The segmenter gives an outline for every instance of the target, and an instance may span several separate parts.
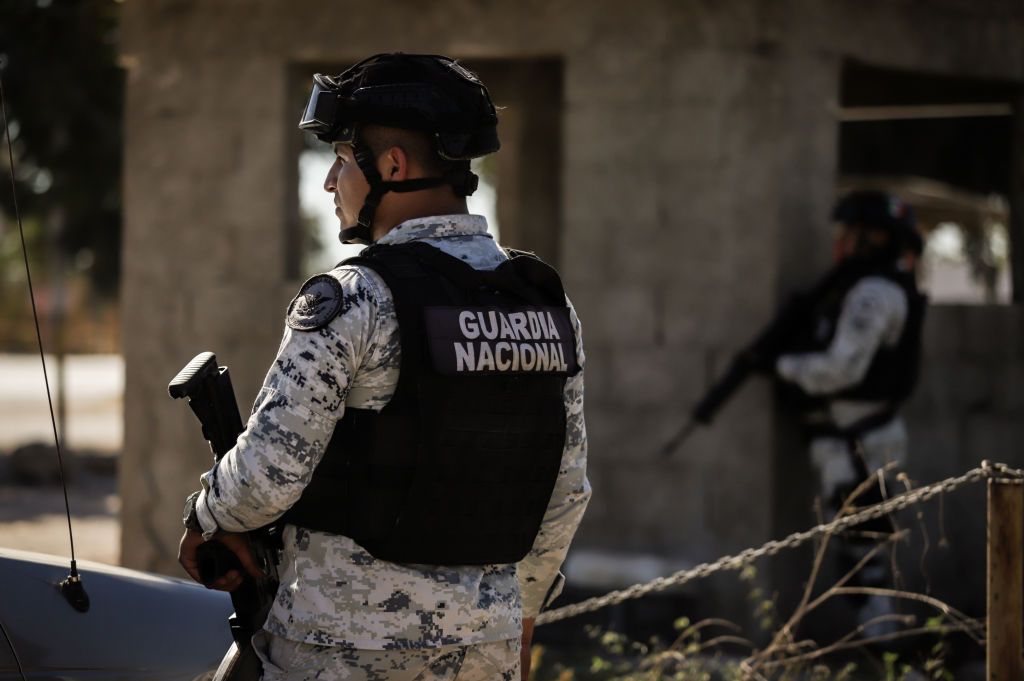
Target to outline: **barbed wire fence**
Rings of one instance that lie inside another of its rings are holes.
[[[794,533],[780,540],[772,540],[758,547],[753,547],[728,556],[640,584],[541,613],[534,622],[538,626],[591,612],[629,600],[639,598],[706,577],[719,571],[739,569],[763,557],[776,555],[783,550],[796,547],[820,537],[835,534],[860,524],[924,502],[936,496],[985,480],[998,479],[1024,481],[1024,470],[1011,468],[1005,464],[983,461],[981,465],[961,475],[913,489],[874,505],[807,530]]]

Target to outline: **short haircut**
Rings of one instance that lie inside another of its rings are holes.
[[[428,176],[442,176],[452,168],[453,162],[443,159],[439,154],[432,135],[426,132],[369,124],[362,127],[361,135],[375,159],[392,147],[400,147],[408,158],[423,169]]]

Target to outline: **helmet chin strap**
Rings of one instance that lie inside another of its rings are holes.
[[[369,148],[356,133],[351,144],[354,158],[368,183],[370,188],[358,215],[357,224],[341,230],[339,237],[342,243],[353,243],[367,245],[373,243],[372,230],[372,225],[376,209],[387,190],[384,186],[384,181],[377,168]]]
[[[478,187],[478,177],[466,167],[453,170],[440,177],[421,178],[399,181],[385,181],[379,173],[368,145],[362,142],[357,135],[352,143],[353,155],[356,162],[370,186],[370,190],[359,213],[356,225],[345,228],[340,231],[339,238],[342,243],[369,245],[373,243],[372,226],[376,210],[384,194],[390,191],[403,193],[427,189],[450,183],[456,192],[463,196],[470,196]]]
[[[339,234],[339,241],[343,244],[353,244],[370,245],[372,242],[372,230],[360,224],[342,229]]]

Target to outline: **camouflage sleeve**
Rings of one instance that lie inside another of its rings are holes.
[[[824,352],[784,355],[777,360],[776,371],[781,378],[794,383],[809,394],[828,394],[857,384],[863,379],[877,350],[881,345],[895,343],[899,338],[907,312],[906,296],[901,288],[891,281],[877,277],[868,277],[859,282],[847,293],[830,346]]]
[[[199,521],[206,530],[213,523],[226,530],[239,531],[254,529],[274,521],[297,501],[323,454],[337,422],[341,418],[352,378],[363,363],[374,355],[374,331],[380,327],[378,296],[375,285],[356,269],[344,268],[331,273],[341,282],[341,310],[326,326],[309,331],[286,330],[276,357],[267,374],[246,425],[235,446],[202,479],[204,491],[197,503]]]
[[[518,576],[522,594],[523,618],[535,618],[549,599],[558,594],[552,587],[560,576],[559,571],[591,495],[591,489],[586,474],[587,438],[584,417],[584,382],[583,375],[584,357],[580,324],[576,314],[570,305],[571,316],[576,336],[576,352],[580,370],[566,381],[564,396],[567,421],[566,438],[559,475],[537,537],[530,552],[518,565]]]

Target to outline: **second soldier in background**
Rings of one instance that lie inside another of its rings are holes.
[[[858,485],[888,464],[903,465],[907,450],[907,434],[898,410],[914,389],[918,376],[925,298],[917,291],[914,267],[922,245],[911,209],[897,197],[882,192],[858,190],[841,198],[832,212],[836,226],[834,267],[825,290],[819,293],[796,349],[779,356],[774,364],[777,376],[802,392],[806,433],[810,440],[810,456],[820,482],[820,493],[834,514]],[[840,547],[842,569],[851,569],[893,529],[890,523],[884,519],[858,526]],[[857,599],[859,623],[872,625],[866,633],[881,633],[894,606],[886,595],[863,593]],[[869,588],[892,587],[887,550],[881,550],[857,572],[851,584]],[[859,507],[880,500],[881,490],[874,484],[855,501]]]

